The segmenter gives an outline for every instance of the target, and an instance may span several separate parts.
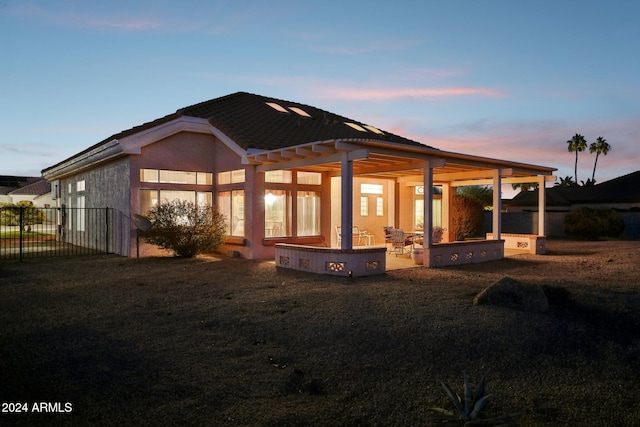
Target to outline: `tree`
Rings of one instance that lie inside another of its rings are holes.
[[[156,205],[149,210],[148,216],[153,225],[150,229],[141,234],[148,243],[155,244],[162,248],[173,251],[175,255],[189,258],[208,251],[214,251],[223,243],[226,229],[223,215],[215,208],[205,205],[198,205],[192,202],[183,200],[175,200]]]
[[[484,220],[483,207],[481,202],[474,198],[455,193],[452,198],[451,209],[451,226],[454,239],[458,241],[463,240],[467,237],[475,234],[479,230],[482,225]]]
[[[561,176],[560,181],[555,182],[555,186],[562,187],[570,187],[576,185],[576,183],[574,182],[572,177],[568,176],[567,176],[563,178]]]
[[[537,183],[520,183],[516,184],[512,184],[513,191],[514,190],[520,189],[521,192],[523,192],[537,189],[540,185]]]
[[[595,184],[595,174],[598,158],[601,153],[606,156],[611,149],[611,147],[602,136],[597,138],[596,142],[591,143],[589,147],[589,153],[596,153],[596,155],[591,181]]]
[[[466,186],[462,187],[458,187],[456,193],[465,196],[470,197],[479,201],[482,205],[485,210],[487,210],[492,207],[493,203],[493,191],[491,187],[485,186]]]
[[[575,152],[575,159],[574,174],[575,182],[578,183],[577,173],[578,153],[584,151],[587,147],[587,143],[585,139],[582,135],[576,133],[571,140],[567,140],[568,148],[568,152]]]

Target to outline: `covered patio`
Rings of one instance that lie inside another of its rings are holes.
[[[501,217],[501,188],[503,184],[536,183],[543,189],[547,181],[553,181],[553,168],[444,151],[425,146],[411,146],[372,139],[342,139],[315,142],[276,150],[248,153],[247,161],[255,167],[257,172],[291,169],[325,173],[337,182],[330,197],[323,195],[323,203],[331,202],[331,224],[322,224],[322,231],[327,243],[324,247],[289,244],[276,244],[275,252],[276,266],[311,271],[324,274],[349,275],[363,275],[380,274],[385,272],[387,248],[381,245],[378,226],[372,232],[374,239],[370,246],[362,246],[354,242],[353,227],[363,225],[354,223],[355,181],[369,179],[383,182],[390,192],[381,198],[389,213],[387,226],[411,231],[422,225],[422,266],[435,267],[455,264],[481,262],[503,258],[505,249],[505,238],[502,234]],[[493,192],[492,233],[482,240],[454,242],[451,230],[450,204],[457,187],[489,185],[498,190]],[[543,242],[545,230],[545,191],[539,191],[538,205],[540,213],[536,241]],[[434,223],[443,231],[441,241],[435,244],[433,237]],[[434,210],[434,187],[439,189],[437,196],[439,211]],[[535,246],[536,253],[544,253],[544,243]],[[340,236],[334,236],[333,229],[340,230]],[[413,196],[422,190],[421,198]]]

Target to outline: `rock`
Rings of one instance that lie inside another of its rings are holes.
[[[477,295],[473,301],[474,305],[490,305],[504,307],[522,311],[533,312],[546,312],[549,308],[549,302],[542,288],[536,285],[523,284],[509,277],[504,277],[488,287]]]

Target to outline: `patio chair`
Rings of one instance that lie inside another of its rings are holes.
[[[396,257],[398,254],[402,255],[411,253],[413,246],[413,239],[407,236],[402,229],[391,229],[391,244],[392,244],[390,252],[395,253]]]

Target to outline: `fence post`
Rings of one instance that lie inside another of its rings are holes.
[[[23,260],[23,211],[24,207],[20,206],[19,211],[19,257],[21,263]]]

